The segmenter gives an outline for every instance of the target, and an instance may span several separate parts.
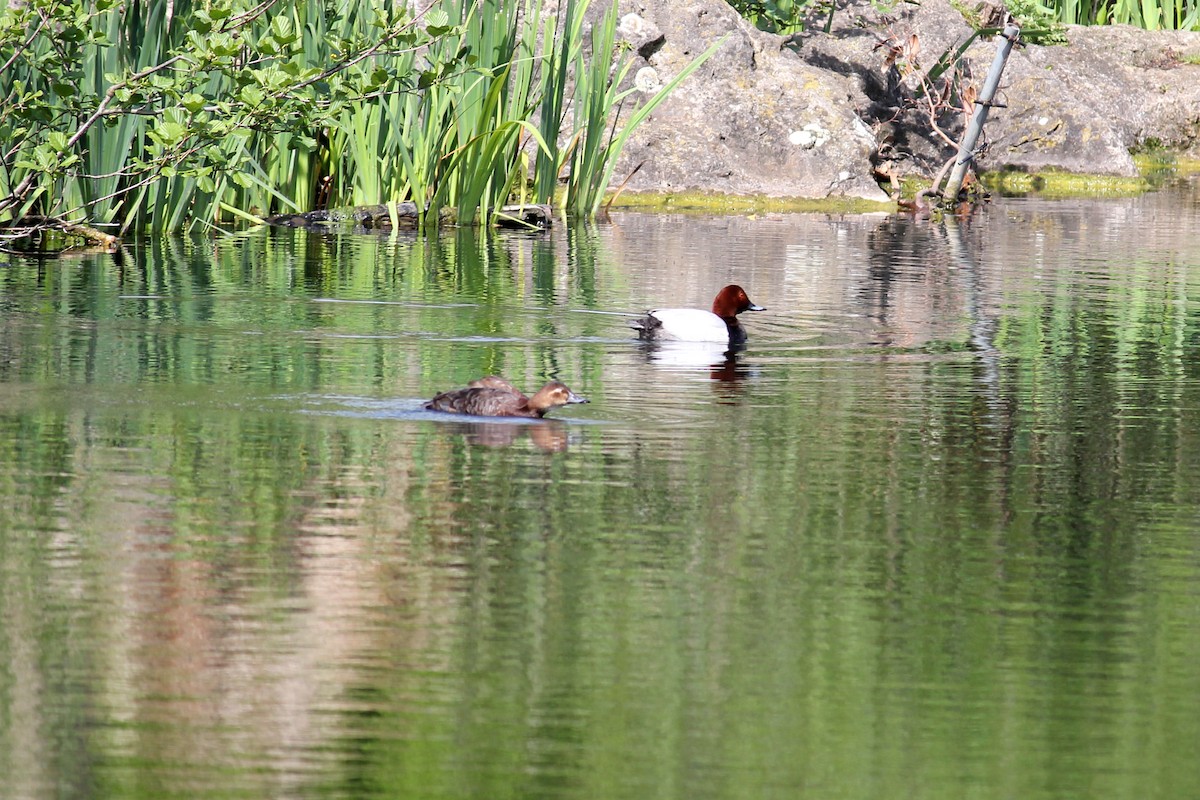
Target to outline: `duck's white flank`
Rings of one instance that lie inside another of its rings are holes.
[[[711,312],[699,309],[653,309],[648,313],[662,324],[655,332],[656,336],[661,339],[684,341],[729,343],[730,339],[729,329],[725,321]]]

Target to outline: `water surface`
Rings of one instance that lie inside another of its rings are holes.
[[[463,797],[1174,798],[1200,794],[1200,243],[1200,204],[1194,185],[1135,199],[1088,201],[998,200],[968,221],[945,225],[899,216],[614,214],[611,223],[534,235],[457,232],[435,239],[256,230],[228,238],[144,243],[120,265],[105,257],[0,263],[0,772],[0,797]],[[706,306],[724,283],[739,282],[768,312],[747,315],[745,351],[640,347],[621,316],[657,305]],[[554,377],[591,398],[540,423],[463,421],[421,410],[423,399],[491,372],[531,389]]]

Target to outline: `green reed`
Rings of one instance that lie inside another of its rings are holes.
[[[1049,4],[1061,22],[1087,24],[1128,24],[1152,30],[1161,29],[1200,30],[1200,2],[1196,0],[1060,0]]]
[[[124,7],[111,0],[30,0],[27,5],[0,10],[0,223],[29,214],[54,215],[134,231],[206,228],[280,212],[412,200],[431,222],[450,209],[460,223],[489,222],[507,201],[558,203],[568,215],[594,215],[613,175],[617,156],[633,129],[707,54],[616,125],[632,91],[621,87],[631,63],[615,39],[615,5],[594,30],[589,52],[582,45],[587,0],[564,0],[557,15],[546,15],[542,0],[439,0],[417,21],[402,4],[354,2],[334,8],[314,0],[255,5],[248,0],[212,0],[201,7],[186,0],[152,0]],[[566,192],[559,192],[559,178],[570,167]]]

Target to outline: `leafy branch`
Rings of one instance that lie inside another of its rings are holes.
[[[313,132],[331,123],[345,106],[379,92],[384,84],[406,84],[409,76],[372,62],[386,52],[394,64],[397,52],[415,50],[450,28],[434,19],[422,27],[417,24],[429,6],[412,16],[398,9],[380,9],[365,32],[330,31],[322,44],[338,57],[318,68],[307,63],[294,5],[268,0],[248,7],[238,0],[221,0],[189,12],[185,21],[146,7],[140,14],[105,0],[84,7],[64,0],[33,0],[22,6],[7,5],[0,15],[0,32],[11,47],[0,44],[0,139],[9,143],[0,154],[0,221],[35,213],[45,218],[82,214],[101,221],[124,217],[123,229],[137,219],[139,199],[158,177],[188,177],[202,193],[216,191],[215,170],[239,173],[253,156],[244,144],[251,136],[280,133]],[[124,125],[128,150],[110,151],[108,130]],[[128,63],[136,51],[165,53],[153,63]],[[108,187],[88,187],[84,183],[106,178]]]

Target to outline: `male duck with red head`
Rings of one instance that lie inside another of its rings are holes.
[[[487,376],[470,383],[466,388],[440,393],[425,405],[425,409],[477,416],[542,418],[550,409],[569,404],[588,403],[587,399],[575,393],[559,381],[548,382],[530,398],[519,391],[508,381],[498,376]]]
[[[737,345],[745,342],[746,335],[737,319],[737,315],[745,311],[762,311],[766,309],[753,303],[741,286],[727,284],[715,297],[711,310],[671,308],[650,310],[647,315],[632,322],[631,326],[639,331],[639,337],[644,340],[651,340],[723,343]]]

